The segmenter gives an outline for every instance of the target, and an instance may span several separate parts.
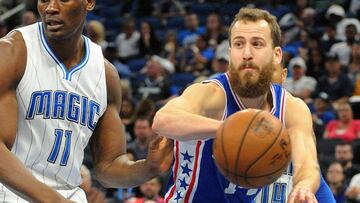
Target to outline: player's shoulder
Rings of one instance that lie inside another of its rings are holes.
[[[286,91],[285,90],[286,94],[286,112],[285,110],[286,117],[297,118],[299,117],[297,116],[302,116],[303,119],[304,117],[305,116],[310,116],[311,114],[309,109],[307,105],[301,98],[294,96],[290,93]]]
[[[26,47],[24,39],[20,31],[12,31],[2,38],[0,38],[0,46],[2,51],[0,53],[5,54],[6,54],[9,52],[16,52],[25,51],[26,54]]]
[[[190,102],[193,106],[197,106],[200,110],[199,111],[203,113],[203,115],[216,118],[218,117],[216,112],[222,112],[224,108],[226,100],[225,98],[225,94],[221,88],[217,85],[213,83],[195,83],[187,88],[184,92],[180,97],[185,100]]]
[[[211,82],[207,83],[199,82],[200,83],[195,83],[186,88],[183,94],[184,95],[188,95],[195,96],[198,98],[206,97],[208,99],[220,97],[222,97],[224,96],[224,92],[220,86],[216,84]]]
[[[121,84],[120,79],[118,73],[116,69],[108,60],[104,59],[105,76],[106,80],[106,86],[107,94],[108,104],[114,104],[120,108],[121,104]]]
[[[12,31],[4,37],[0,39],[0,69],[1,75],[7,75],[7,79],[12,78],[15,80],[19,81],[24,73],[26,65],[27,56],[27,52],[25,43],[24,39],[22,35],[19,31]]]
[[[293,108],[300,107],[307,107],[306,103],[300,98],[293,95],[287,91],[285,91],[286,97],[286,104],[287,108],[290,107],[295,107]]]

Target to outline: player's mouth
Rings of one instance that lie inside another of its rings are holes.
[[[61,21],[57,19],[48,19],[45,21],[47,29],[50,31],[58,31],[63,25],[62,21]]]

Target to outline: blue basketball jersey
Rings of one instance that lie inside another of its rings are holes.
[[[231,183],[219,172],[214,161],[213,156],[212,147],[213,139],[206,140],[184,141],[175,141],[174,154],[175,152],[175,160],[172,168],[172,172],[165,197],[165,202],[204,202],[229,203],[233,202],[240,203],[251,203],[261,189],[248,189],[242,188]],[[213,82],[223,89],[226,96],[226,106],[224,110],[223,120],[238,111],[245,109],[245,107],[233,91],[230,85],[229,79],[227,74],[220,74],[209,80],[202,82],[205,83]],[[285,92],[279,85],[272,85],[270,88],[273,100],[271,113],[281,120],[283,119],[283,115],[285,96]]]
[[[330,188],[322,176],[321,176],[319,189],[318,190],[315,195],[317,200],[318,200],[318,203],[336,203],[335,199],[330,189]]]

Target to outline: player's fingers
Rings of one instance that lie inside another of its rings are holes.
[[[163,139],[165,139],[165,143],[168,148],[168,150],[173,150],[174,146],[174,141],[170,139],[166,138]]]
[[[312,192],[308,191],[307,190],[306,199],[306,203],[318,203],[315,196]]]
[[[289,196],[287,203],[294,203],[295,198],[297,194],[296,193],[294,190]]]
[[[165,137],[159,136],[158,136],[153,140],[151,141],[150,146],[151,149],[157,149],[160,143],[163,139]]]
[[[302,188],[299,188],[297,191],[297,195],[295,199],[298,200],[294,202],[298,202],[305,203],[306,197],[306,190]]]

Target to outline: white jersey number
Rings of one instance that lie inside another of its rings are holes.
[[[230,182],[229,183],[229,184],[227,188],[225,188],[224,193],[227,194],[235,194],[236,190],[236,187],[241,188],[243,187],[241,187],[236,185]],[[253,195],[257,193],[258,189],[248,189],[247,194],[245,195],[251,196],[249,195]]]

